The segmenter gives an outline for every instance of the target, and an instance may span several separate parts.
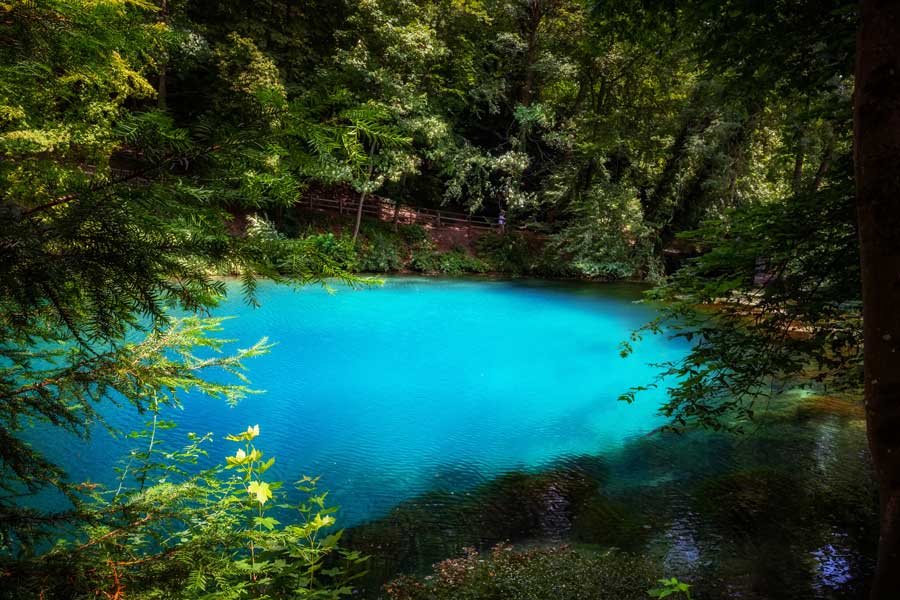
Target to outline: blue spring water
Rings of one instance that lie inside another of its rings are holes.
[[[209,462],[222,462],[236,447],[222,437],[259,423],[261,434],[256,445],[278,461],[269,476],[291,482],[305,474],[319,477],[332,502],[340,506],[339,523],[347,527],[382,515],[400,502],[432,489],[463,491],[506,471],[536,469],[564,458],[608,451],[659,426],[664,421],[656,413],[662,392],[649,392],[631,406],[616,399],[632,385],[648,383],[658,370],[648,363],[674,359],[686,353],[686,346],[658,336],[647,338],[627,360],[620,357],[620,343],[653,315],[652,307],[634,303],[642,290],[640,286],[563,284],[530,281],[450,280],[389,277],[383,285],[357,290],[337,286],[334,294],[315,286],[296,290],[264,282],[259,286],[260,309],[246,306],[236,284],[230,284],[229,297],[213,314],[239,317],[226,322],[223,336],[239,340],[232,347],[245,347],[265,336],[278,345],[270,353],[247,363],[253,387],[266,391],[230,409],[220,401],[194,395],[185,398],[183,410],[167,410],[163,416],[178,421],[178,428],[161,432],[162,442],[177,448],[187,432],[214,432]],[[110,481],[113,466],[136,442],[99,430],[87,444],[56,435],[38,442],[65,464],[74,480]],[[110,424],[124,431],[139,428],[146,417],[127,410],[105,410]]]

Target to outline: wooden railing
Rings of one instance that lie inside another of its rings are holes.
[[[362,211],[364,215],[401,224],[415,224],[432,227],[456,227],[483,230],[497,230],[499,224],[487,217],[470,215],[466,213],[401,205],[388,199],[370,198],[364,202]],[[359,206],[359,199],[343,197],[330,198],[326,197],[307,195],[298,204],[312,210],[336,211],[340,214],[356,214]]]
[[[437,228],[456,227],[472,230],[493,231],[499,229],[499,224],[494,220],[484,216],[476,216],[466,213],[401,205],[389,199],[377,197],[371,197],[364,202],[362,214],[384,221],[389,221],[401,224],[415,224]],[[359,204],[359,198],[352,198],[341,196],[331,198],[315,195],[306,195],[297,203],[311,210],[336,211],[342,214],[356,214]],[[140,183],[148,183],[143,178],[135,178],[135,171],[109,167],[108,172],[115,178],[123,182]],[[92,174],[97,168],[89,165],[81,165],[82,170]]]

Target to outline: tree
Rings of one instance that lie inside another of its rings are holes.
[[[900,363],[895,350],[900,331],[898,274],[900,270],[900,213],[897,157],[900,153],[900,91],[896,75],[900,70],[900,4],[865,0],[861,5],[856,50],[854,106],[853,170],[843,130],[847,119],[834,112],[820,139],[818,165],[802,183],[806,148],[797,143],[793,165],[796,178],[783,204],[737,210],[724,222],[709,222],[692,236],[704,253],[681,270],[656,295],[671,302],[664,312],[676,335],[697,341],[687,359],[665,371],[683,378],[663,408],[676,425],[740,426],[741,418],[752,418],[755,401],[803,380],[825,385],[864,385],[868,440],[880,490],[880,535],[877,566],[871,592],[873,600],[900,596],[900,474]],[[846,78],[832,69],[850,43],[831,37],[824,47],[814,42],[820,22],[803,18],[802,13],[823,8],[816,3],[804,3],[801,11],[768,18],[735,2],[720,18],[708,20],[712,34],[701,38],[731,46],[719,36],[731,30],[729,20],[745,21],[746,40],[732,39],[760,50],[738,62],[732,52],[717,53],[720,66],[732,66],[747,81],[762,78],[775,83],[775,90],[800,90],[813,107],[826,96],[817,98],[809,92],[830,77]],[[844,32],[853,7],[835,5],[829,15]],[[761,261],[765,269],[763,287],[754,285]],[[697,304],[715,304],[714,310],[697,310]],[[799,44],[781,28],[795,29]]]
[[[0,470],[3,474],[0,524],[8,541],[16,529],[29,537],[56,520],[20,510],[15,495],[50,485],[68,493],[72,488],[59,465],[50,464],[24,442],[20,434],[35,419],[85,436],[97,418],[96,405],[113,394],[140,411],[153,404],[177,403],[180,392],[193,389],[234,401],[247,391],[243,386],[220,386],[204,381],[202,371],[217,365],[239,373],[241,360],[261,351],[259,346],[233,355],[201,360],[192,353],[193,348],[221,349],[214,322],[185,322],[171,318],[171,308],[201,314],[216,304],[227,288],[211,275],[217,271],[243,275],[247,299],[252,302],[256,275],[297,283],[318,282],[329,276],[348,277],[344,267],[302,241],[286,240],[258,228],[233,236],[227,209],[236,196],[257,208],[294,202],[297,187],[271,185],[285,178],[261,178],[252,167],[259,163],[272,164],[271,156],[258,159],[271,137],[245,146],[243,138],[212,134],[196,122],[193,129],[177,126],[169,114],[155,107],[154,90],[146,78],[157,68],[153,58],[165,41],[152,4],[140,2],[62,0],[44,3],[18,1],[1,6],[0,36],[15,42],[0,46],[0,216]],[[211,170],[232,194],[219,194],[199,177]],[[259,91],[252,81],[238,80],[239,92],[248,95]],[[78,518],[78,508],[56,519]],[[250,52],[249,63],[265,63]]]
[[[700,230],[685,235],[700,252],[650,294],[662,303],[658,318],[645,329],[654,332],[664,331],[691,343],[691,350],[684,359],[664,364],[658,384],[672,385],[662,409],[675,428],[696,427],[743,429],[762,405],[793,386],[804,385],[821,390],[858,390],[862,376],[858,246],[853,207],[854,199],[850,160],[845,154],[824,188],[777,202],[730,211],[725,221],[707,221]],[[760,286],[758,281],[760,257],[764,257],[766,283]],[[633,392],[623,398],[633,400]]]
[[[857,51],[854,114],[854,146],[863,305],[863,333],[865,348],[865,395],[868,438],[880,491],[880,533],[877,568],[871,594],[872,600],[883,600],[900,597],[900,487],[900,356],[897,352],[900,336],[900,178],[900,30],[900,2],[862,0]]]
[[[317,537],[334,520],[310,479],[301,486],[309,498],[284,528],[266,512],[278,485],[260,477],[270,464],[250,443],[258,429],[234,437],[249,444],[227,462],[242,475],[229,478],[222,469],[192,473],[207,438],[192,437],[182,450],[163,449],[155,436],[162,406],[178,406],[184,394],[197,391],[233,404],[251,393],[242,362],[269,349],[265,340],[229,355],[219,334],[222,319],[203,318],[227,290],[214,273],[240,273],[247,300],[252,303],[257,275],[298,285],[338,277],[352,282],[343,262],[320,250],[317,240],[286,240],[258,217],[244,230],[235,232],[229,208],[263,209],[293,204],[298,188],[295,168],[279,145],[286,96],[277,67],[249,40],[233,35],[209,54],[220,82],[215,101],[224,116],[217,123],[199,118],[181,125],[156,103],[148,77],[178,75],[178,61],[160,63],[172,32],[151,3],[135,0],[57,0],[40,3],[16,1],[0,6],[0,60],[0,216],[0,549],[0,594],[4,597],[124,597],[210,597],[248,598],[303,590],[307,597],[336,598],[350,589],[324,584],[344,569],[322,569],[340,536]],[[102,419],[98,406],[105,402],[152,415],[151,431],[137,434],[148,446],[131,454],[115,490],[69,481],[62,465],[55,464],[26,442],[24,432],[37,423],[86,438]],[[21,498],[48,488],[62,493],[68,503],[51,512],[30,508]],[[220,384],[204,379],[211,369],[231,374],[235,383]],[[343,560],[356,564],[362,557],[345,553]],[[174,319],[173,309],[191,315]]]
[[[389,112],[383,107],[371,103],[342,110],[337,116],[323,123],[314,122],[305,112],[295,110],[294,115],[296,120],[290,132],[299,139],[305,140],[313,150],[315,160],[307,166],[307,175],[326,183],[350,183],[360,194],[351,242],[357,242],[366,196],[379,188],[387,177],[398,178],[404,171],[403,166],[404,160],[391,152],[409,145],[411,141],[398,127],[392,125]],[[376,167],[380,172],[376,178]]]
[[[62,470],[24,444],[22,432],[30,420],[42,420],[86,436],[100,400],[114,394],[140,411],[175,402],[190,388],[234,401],[250,391],[245,385],[213,386],[201,374],[211,365],[242,374],[242,360],[264,350],[265,344],[208,361],[196,359],[191,348],[223,349],[216,321],[170,318],[172,307],[202,316],[226,290],[211,272],[240,273],[250,303],[257,275],[298,284],[345,276],[352,245],[340,243],[342,259],[315,240],[290,239],[265,219],[292,207],[309,182],[349,184],[360,194],[352,236],[356,240],[367,196],[381,188],[421,204],[457,203],[474,212],[504,208],[550,237],[556,272],[606,278],[653,274],[672,246],[698,254],[653,293],[667,304],[651,330],[664,328],[695,343],[689,357],[662,369],[681,378],[663,408],[674,426],[741,427],[753,417],[758,403],[800,380],[813,387],[858,386],[865,375],[870,437],[882,492],[883,537],[876,590],[883,598],[898,592],[888,565],[897,561],[898,529],[897,366],[894,362],[897,255],[894,158],[897,154],[894,7],[866,0],[857,66],[855,182],[849,133],[856,6],[847,0],[798,0],[775,4],[748,0],[602,0],[362,0],[358,2],[198,0],[12,0],[0,4],[0,430],[0,468],[7,493],[55,485],[73,497],[73,510],[58,516],[16,510],[14,498],[0,496],[0,520],[21,544],[84,512]]]

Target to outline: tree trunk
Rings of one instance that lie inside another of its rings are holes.
[[[273,211],[274,221],[277,230],[283,231],[284,221],[284,206],[276,206]]]
[[[535,82],[535,73],[534,69],[537,61],[537,41],[536,37],[537,33],[536,28],[530,34],[527,40],[525,81],[520,96],[520,104],[524,106],[530,106]]]
[[[367,194],[367,190],[365,188],[361,194],[359,203],[357,211],[352,241],[354,245],[357,239],[361,223],[361,218],[362,218],[364,202]],[[371,177],[371,170],[370,172],[370,179]]]
[[[539,56],[539,32],[543,19],[558,5],[558,0],[528,0],[525,4],[524,11],[519,24],[520,31],[525,39],[526,46],[525,59],[525,79],[519,95],[519,103],[524,106],[530,106],[533,100],[536,77],[535,69]]]
[[[371,181],[374,170],[374,154],[376,149],[376,145],[374,142],[370,150],[369,161],[369,169],[365,187],[361,193],[360,199],[358,207],[352,241],[354,245],[357,239],[361,223],[363,208],[369,182]]]
[[[818,190],[828,170],[833,159],[835,143],[835,134],[830,134],[820,163],[811,187],[812,191],[814,192]]]
[[[398,231],[398,220],[400,211],[401,203],[400,198],[405,196],[406,172],[401,176],[400,191],[399,197],[395,201],[394,211],[392,219],[392,225],[394,232]]]
[[[748,109],[748,117],[719,144],[717,153],[731,158],[731,165],[723,165],[722,161],[708,158],[693,176],[686,190],[679,194],[671,211],[667,216],[656,214],[654,221],[663,221],[659,233],[659,249],[664,249],[672,243],[679,232],[695,229],[701,222],[707,210],[717,198],[705,188],[711,178],[720,176],[723,169],[727,169],[728,185],[718,198],[727,198],[729,203],[733,204],[733,197],[739,177],[746,166],[744,150],[749,143],[756,128],[759,114],[763,108],[762,103],[756,99]]]
[[[796,193],[800,191],[802,182],[804,159],[805,158],[804,149],[800,147],[795,154],[795,158],[792,179],[792,190]]]
[[[880,493],[880,535],[876,570],[871,592],[871,600],[900,599],[900,351],[900,208],[900,3],[896,0],[862,0],[857,50],[854,107],[854,151],[860,245],[863,303],[866,416],[868,439]]]
[[[682,168],[687,157],[688,144],[692,135],[702,133],[708,129],[712,121],[712,116],[704,110],[703,112],[686,117],[679,132],[674,140],[662,172],[651,190],[644,194],[641,202],[644,221],[661,228],[669,216],[664,214],[665,205],[673,193],[678,174]],[[699,92],[695,91],[691,99],[691,105],[699,105],[702,101]]]
[[[158,107],[164,110],[167,106],[167,94],[166,71],[164,63],[160,68],[160,72],[158,78],[158,86],[157,90],[158,94]]]

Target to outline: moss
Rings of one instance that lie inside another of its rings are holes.
[[[483,556],[470,548],[462,558],[445,560],[435,565],[433,574],[424,578],[400,577],[384,587],[391,600],[544,600],[552,598],[556,600],[634,600],[646,598],[646,590],[652,587],[661,572],[660,568],[644,558],[612,552],[601,554],[575,551],[567,546],[546,547],[517,550],[507,545],[499,545]]]

